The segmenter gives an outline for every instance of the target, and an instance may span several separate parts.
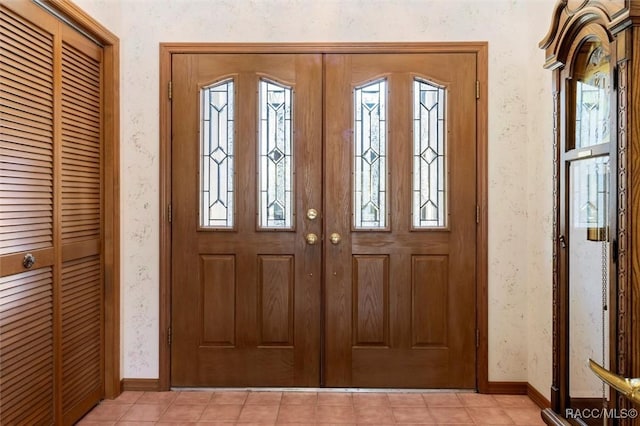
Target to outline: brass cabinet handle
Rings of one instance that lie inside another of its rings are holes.
[[[602,380],[609,385],[626,396],[630,400],[640,405],[640,378],[625,378],[614,373],[604,368],[591,359],[589,359],[589,366],[594,373]]]
[[[332,233],[329,238],[330,242],[334,245],[336,245],[340,243],[341,239],[341,235],[337,233]]]

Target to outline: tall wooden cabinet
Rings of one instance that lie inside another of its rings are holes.
[[[566,421],[579,424],[602,424],[605,411],[614,418],[605,419],[605,423],[640,424],[640,419],[625,414],[632,408],[640,408],[632,401],[602,383],[589,367],[589,359],[621,377],[640,378],[640,2],[627,0],[559,0],[553,11],[550,30],[539,46],[546,51],[545,67],[552,71],[554,123],[553,132],[554,154],[553,341],[553,373],[551,393],[551,409],[543,411],[543,417],[548,424],[561,424]]]
[[[112,189],[106,179],[105,159],[110,152],[105,146],[104,58],[103,47],[34,2],[1,0],[0,5],[0,425],[73,424],[105,396],[105,306],[112,283],[108,278],[115,270],[107,262],[114,254],[106,243],[111,241],[109,219],[105,212],[105,200]]]

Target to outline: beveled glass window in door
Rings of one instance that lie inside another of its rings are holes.
[[[354,173],[353,192],[354,200],[353,211],[354,229],[386,229],[388,221],[387,215],[387,79],[380,79],[365,85],[355,88],[354,95]]]
[[[216,228],[233,228],[234,224],[234,97],[234,83],[233,79],[227,79],[201,89],[201,135],[200,158],[200,218],[199,223],[201,227]]]
[[[430,228],[446,226],[446,190],[445,123],[445,89],[438,85],[416,77],[413,84],[413,141],[412,224],[413,228]]]
[[[269,80],[261,79],[259,83],[259,129],[258,133],[259,149],[259,219],[258,228],[263,229],[293,229],[293,154],[292,131],[292,88]]]

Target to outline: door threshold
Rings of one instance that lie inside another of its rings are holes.
[[[185,392],[196,391],[211,391],[222,392],[226,391],[264,392],[314,392],[325,393],[329,392],[356,393],[476,393],[476,389],[416,389],[394,388],[334,388],[290,387],[171,387],[171,391],[181,391]]]

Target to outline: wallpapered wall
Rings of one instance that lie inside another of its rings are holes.
[[[122,322],[122,376],[126,378],[158,378],[158,228],[159,120],[158,116],[159,42],[220,42],[489,41],[489,378],[493,381],[527,381],[548,397],[551,378],[551,184],[552,163],[550,72],[543,69],[544,53],[536,46],[547,31],[555,0],[74,0],[78,5],[117,35],[121,42]]]

